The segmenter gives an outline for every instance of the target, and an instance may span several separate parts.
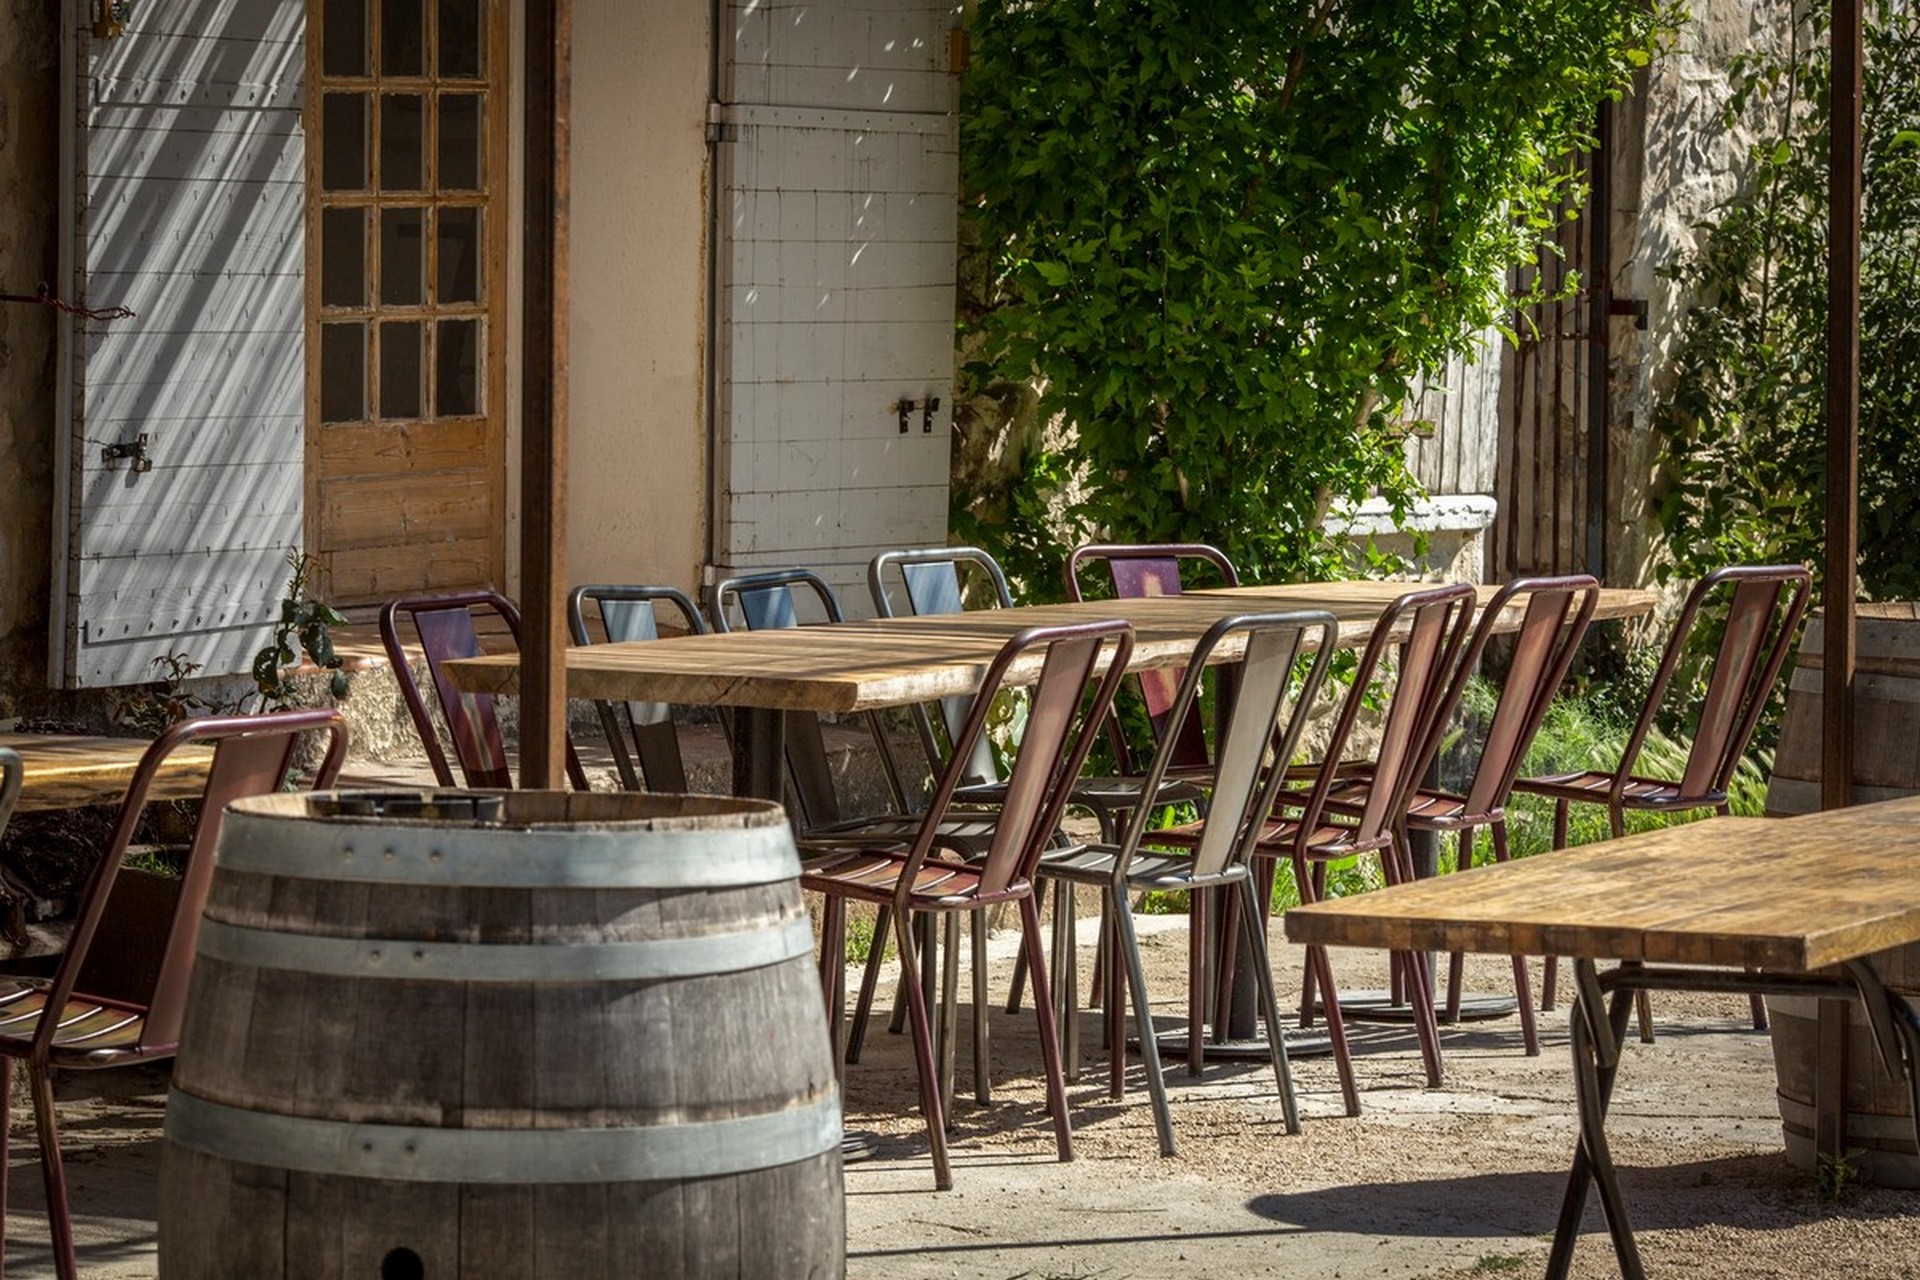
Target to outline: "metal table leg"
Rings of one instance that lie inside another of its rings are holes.
[[[1566,1280],[1579,1233],[1589,1184],[1596,1185],[1624,1280],[1644,1280],[1644,1272],[1604,1132],[1604,1123],[1619,1065],[1621,1047],[1632,1006],[1632,991],[1617,987],[1607,1004],[1594,960],[1582,958],[1573,962],[1577,989],[1571,1022],[1572,1043],[1580,1135],[1559,1216],[1547,1270],[1548,1280]]]

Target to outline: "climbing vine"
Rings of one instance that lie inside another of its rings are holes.
[[[1000,466],[957,471],[956,534],[991,546],[1032,589],[1055,588],[1064,548],[1086,537],[1210,541],[1225,547],[1248,577],[1308,575],[1330,563],[1320,523],[1329,501],[1381,492],[1403,506],[1416,495],[1394,427],[1412,386],[1514,308],[1504,286],[1513,267],[1534,261],[1582,178],[1573,162],[1602,99],[1623,93],[1671,21],[1666,9],[1632,0],[982,0],[964,89],[962,147],[967,278],[977,286],[961,317],[973,402],[1004,409],[961,424],[967,450],[997,456]]]

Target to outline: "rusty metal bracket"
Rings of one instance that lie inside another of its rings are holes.
[[[149,437],[147,433],[142,432],[135,437],[133,441],[106,445],[102,449],[102,461],[110,465],[121,459],[131,459],[133,473],[145,473],[151,471],[153,463],[147,452]]]

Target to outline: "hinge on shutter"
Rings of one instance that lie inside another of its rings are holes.
[[[705,140],[709,145],[723,141],[727,112],[725,104],[717,102],[708,102],[704,127]]]

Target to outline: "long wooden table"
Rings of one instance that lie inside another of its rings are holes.
[[[1285,918],[1286,935],[1293,943],[1573,956],[1577,986],[1571,1025],[1580,1134],[1546,1275],[1567,1276],[1589,1185],[1597,1186],[1623,1277],[1638,1280],[1644,1272],[1606,1142],[1604,1124],[1635,990],[1682,988],[1860,1000],[1889,1069],[1898,1077],[1903,1064],[1920,1126],[1920,1010],[1881,981],[1882,954],[1920,941],[1920,803],[1920,798],[1784,819],[1718,818],[1294,909]],[[1820,1126],[1834,1146],[1845,1131],[1844,1117],[1825,1115]],[[1618,962],[1602,974],[1599,961]]]
[[[143,738],[31,733],[0,733],[0,745],[19,752],[24,766],[22,789],[16,808],[22,812],[119,804],[151,741]],[[200,796],[214,750],[209,746],[189,746],[173,752],[162,765],[149,792],[152,799],[191,799]]]
[[[1035,606],[568,648],[564,656],[570,697],[737,708],[735,783],[738,794],[777,799],[781,796],[781,712],[849,713],[902,706],[974,692],[992,658],[1010,637],[1026,627],[1123,617],[1136,629],[1133,669],[1181,665],[1210,625],[1235,613],[1324,608],[1341,620],[1340,645],[1357,648],[1371,636],[1385,607],[1412,585],[1368,580],[1195,591],[1176,596]],[[447,663],[448,678],[468,693],[513,694],[518,692],[518,656],[502,653]],[[1639,590],[1604,589],[1595,619],[1634,617],[1650,612],[1656,597]],[[1215,651],[1217,661],[1237,661],[1240,653],[1231,641]],[[1494,592],[1482,587],[1483,603]]]

